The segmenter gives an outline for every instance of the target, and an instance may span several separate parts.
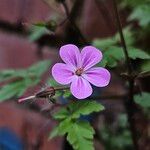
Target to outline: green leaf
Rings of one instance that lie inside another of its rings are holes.
[[[80,102],[75,102],[70,104],[69,107],[70,112],[71,110],[71,118],[78,118],[82,115],[87,115],[93,112],[98,112],[104,110],[104,106],[103,106],[99,103],[95,101],[78,101]]]
[[[67,139],[71,145],[72,145],[75,150],[81,150],[85,149],[88,150],[92,150],[94,149],[93,144],[93,139],[94,131],[93,129],[88,122],[83,121],[79,120],[80,116],[83,115],[87,115],[91,113],[96,112],[103,110],[104,110],[104,106],[103,106],[99,103],[95,101],[75,101],[77,102],[73,102],[70,104],[65,108],[60,108],[62,109],[53,115],[53,116],[55,119],[60,121],[59,125],[55,128],[54,129],[50,135],[50,138],[57,136],[63,135],[67,134]]]
[[[26,69],[14,70],[5,70],[0,72],[0,81],[6,81],[12,79],[17,79],[13,81],[15,82],[11,82],[3,86],[0,90],[0,101],[3,101],[14,97],[16,98],[21,96],[25,92],[27,88],[35,85],[39,82],[42,74],[46,71],[50,64],[50,62],[48,61],[42,61],[40,62],[39,62]]]
[[[31,41],[35,41],[42,37],[43,35],[47,34],[51,33],[50,32],[46,27],[41,25],[42,26],[38,25],[40,26],[32,26],[31,30],[30,28],[31,32],[29,36],[29,40]]]
[[[56,120],[60,120],[65,119],[69,116],[70,116],[70,115],[69,111],[65,108],[63,108],[58,112],[53,115],[53,116]]]
[[[59,135],[59,127],[57,125],[56,128],[55,126],[51,132],[50,131],[49,139],[51,139]]]
[[[68,90],[62,93],[64,94],[62,96],[65,98],[67,98],[71,96],[72,95],[70,91]]]
[[[94,130],[93,129],[88,122],[78,121],[80,122],[73,123],[69,131],[68,132],[67,139],[72,146],[73,146],[74,150],[94,150],[93,141]]]
[[[11,70],[4,70],[0,72],[0,82],[1,82],[17,77],[21,77],[21,78],[26,76],[26,72],[23,70],[13,70],[9,69]]]
[[[150,14],[150,2],[149,4],[147,3],[148,4],[144,3],[146,4],[140,5],[134,8],[133,12],[131,14],[128,19],[128,20],[132,21],[130,20],[138,20],[140,25],[142,26],[146,26],[150,24],[150,16],[149,18]]]
[[[24,82],[22,81],[18,82],[20,81],[16,82],[3,86],[0,90],[0,101],[3,101],[9,99],[13,97],[19,96],[24,92],[26,87],[25,86]]]
[[[109,47],[118,46],[119,43],[119,46],[121,42],[119,33],[116,33],[114,36],[100,39],[97,39],[93,41],[93,45],[98,48],[103,52],[105,49],[105,51],[110,49],[111,48]],[[131,33],[131,28],[132,27],[128,26],[124,28],[123,31],[125,40],[127,45],[130,46],[134,44],[135,43],[135,39],[133,33],[132,31]]]
[[[150,55],[143,51],[143,50],[131,47],[129,47],[129,52],[128,50],[129,54],[129,57],[133,59],[138,59],[136,58],[143,59],[150,59]]]
[[[27,70],[29,75],[32,74],[33,74],[39,77],[47,70],[50,65],[50,61],[48,60],[44,60],[46,61],[41,61],[35,64],[28,68],[30,69]]]
[[[72,118],[68,118],[60,122],[59,127],[59,135],[64,135],[69,132],[72,127],[72,123],[73,124],[75,123],[70,119]]]
[[[132,31],[131,30],[131,26],[128,26],[124,28],[123,31],[124,38],[127,46],[132,46],[135,42],[135,38]],[[114,36],[114,40],[116,41],[116,44],[120,44],[121,43],[120,34],[118,33],[117,32]],[[113,46],[112,44],[111,46]]]
[[[125,59],[125,57],[122,47],[116,46],[110,46],[112,47],[108,47],[110,48],[106,50],[106,48],[103,52],[103,58],[102,63],[97,64],[100,66],[107,66],[111,68],[116,67],[118,62],[126,60]],[[143,60],[148,59],[150,59],[150,58],[149,54],[148,54],[142,50],[141,50],[137,48],[132,47],[128,47],[129,58],[130,57],[132,59],[145,59]]]
[[[70,128],[71,128],[73,123],[71,119],[69,118],[62,120],[57,127],[54,128],[51,132],[49,137],[50,139],[57,136],[61,136],[64,135],[69,132]]]
[[[88,122],[84,121],[73,121],[69,119],[65,119],[56,127],[53,130],[50,134],[50,139],[54,137],[67,134],[67,139],[72,146],[73,146],[74,150],[84,150],[82,149],[90,150],[94,150],[93,143],[93,137],[94,133],[95,133],[93,128],[92,127]]]
[[[150,71],[150,60],[146,61],[144,61],[144,62],[141,66],[141,71],[145,71],[143,72],[147,71],[145,72]]]
[[[104,106],[103,106],[99,103],[95,101],[76,101],[78,102],[73,102],[66,108],[62,108],[61,110],[54,114],[54,118],[57,119],[61,119],[70,118],[74,119],[72,118],[76,119],[80,117],[82,115],[87,115],[94,112],[98,112],[104,110]]]
[[[104,39],[97,39],[93,41],[93,45],[96,47],[97,47],[102,51],[104,50],[102,49],[110,48],[108,47],[112,46],[116,44],[116,42],[114,38],[106,38]]]
[[[150,100],[149,102],[150,98],[150,93],[144,92],[142,92],[142,95],[135,95],[134,97],[134,101],[139,105],[144,108],[150,108]]]

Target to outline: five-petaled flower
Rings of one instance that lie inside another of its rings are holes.
[[[52,75],[57,82],[63,85],[65,85],[70,84],[70,88],[71,92],[75,97],[79,99],[83,99],[88,97],[92,94],[93,90],[92,89],[91,84],[98,87],[104,87],[108,85],[109,84],[111,75],[107,69],[100,67],[92,67],[95,65],[100,62],[102,58],[102,54],[101,51],[96,48],[92,46],[87,46],[83,48],[81,52],[79,51],[78,47],[72,44],[67,44],[69,45],[65,45],[60,48],[60,56],[65,63],[57,63],[53,66],[52,71]]]

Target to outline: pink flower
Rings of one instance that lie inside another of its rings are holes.
[[[79,99],[83,99],[88,97],[92,94],[93,90],[92,89],[91,84],[98,87],[104,87],[108,85],[110,81],[110,75],[109,71],[104,68],[100,67],[92,67],[95,65],[100,62],[102,58],[102,54],[101,51],[96,48],[92,46],[87,46],[83,48],[81,52],[79,50],[77,46],[70,44],[66,45],[65,45],[60,48],[60,56],[65,63],[57,63],[53,66],[52,70],[52,74],[55,80],[59,83],[63,85],[67,85],[70,84],[70,88],[71,92],[75,97]]]

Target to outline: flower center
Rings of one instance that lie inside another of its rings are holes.
[[[77,69],[75,73],[76,75],[81,76],[81,75],[83,72],[83,68],[78,68],[80,69]]]

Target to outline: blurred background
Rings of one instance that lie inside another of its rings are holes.
[[[97,100],[105,106],[105,111],[88,118],[94,126],[96,133],[94,140],[95,150],[133,150],[136,146],[132,143],[134,136],[138,139],[138,146],[139,150],[150,150],[150,128],[149,124],[150,96],[149,92],[150,90],[149,78],[150,62],[149,56],[150,52],[150,39],[149,35],[150,31],[150,0],[117,0],[118,7],[127,46],[134,51],[129,52],[132,60],[133,66],[135,72],[141,72],[147,75],[136,80],[134,100],[136,110],[133,115],[134,119],[134,126],[140,133],[137,135],[131,135],[132,132],[128,122],[127,109],[124,103],[124,96],[127,92],[127,85],[119,74],[125,71],[124,58],[123,54],[117,51],[122,51],[120,45],[120,41],[116,24],[112,0],[22,0],[0,0],[0,103],[0,149],[5,150],[20,150],[24,149],[31,150],[66,150],[71,148],[63,137],[56,138],[48,140],[50,132],[57,123],[52,119],[50,111],[54,105],[47,100],[37,99],[18,104],[17,100],[19,97],[32,95],[48,85],[54,85],[56,84],[51,77],[51,66],[55,63],[61,61],[58,54],[60,46],[69,43],[75,44],[82,47],[90,43],[102,50],[104,57],[103,61],[99,66],[104,66],[110,69],[112,74],[112,79],[109,86],[101,90],[95,88],[96,95],[104,97]],[[68,95],[56,95],[57,99],[65,100]],[[138,93],[143,93],[140,97]]]

